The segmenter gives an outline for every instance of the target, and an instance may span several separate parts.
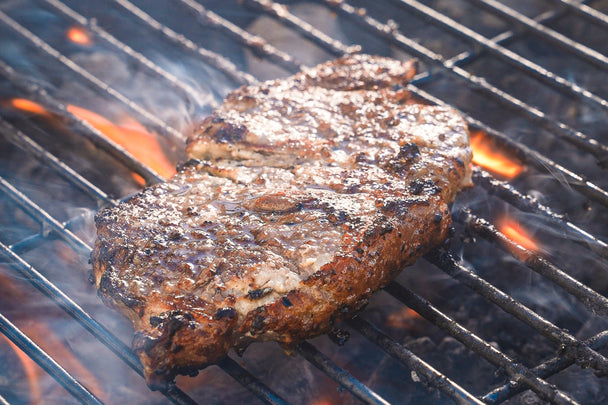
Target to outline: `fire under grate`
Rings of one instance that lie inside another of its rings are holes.
[[[117,55],[174,91],[202,118],[231,88],[271,77],[290,74],[310,64],[297,50],[251,32],[272,20],[320,50],[325,59],[356,51],[418,57],[424,67],[407,90],[430,103],[450,105],[462,112],[475,134],[483,134],[496,148],[515,157],[527,173],[508,181],[477,166],[474,175],[475,188],[454,205],[455,234],[449,250],[437,249],[427,255],[424,261],[385,288],[385,293],[415,312],[414,320],[398,318],[399,322],[433,325],[432,335],[445,337],[432,355],[424,332],[416,339],[407,339],[411,331],[385,325],[390,314],[382,313],[383,300],[342,325],[405,366],[396,380],[403,381],[391,390],[365,373],[365,368],[317,340],[300,344],[295,352],[350,393],[337,396],[343,403],[414,403],[422,397],[406,394],[414,386],[422,386],[429,403],[522,403],[534,398],[553,403],[603,403],[608,397],[604,384],[607,374],[608,306],[606,276],[608,252],[605,229],[608,192],[603,171],[608,163],[608,146],[604,145],[608,90],[604,79],[608,65],[600,34],[608,29],[607,3],[599,1],[496,2],[492,0],[442,1],[389,0],[373,3],[326,0],[306,5],[344,27],[349,42],[316,26],[322,21],[298,16],[301,1],[283,4],[266,0],[219,2],[173,1],[170,6],[152,1],[108,0],[108,16],[97,15],[100,5],[54,0],[38,0],[28,5],[41,20],[81,28],[84,35],[97,41]],[[3,104],[0,128],[4,140],[47,171],[55,173],[93,207],[116,204],[123,195],[104,185],[100,176],[85,176],[41,136],[47,127],[30,117],[51,114],[105,155],[148,184],[164,181],[161,175],[77,113],[65,100],[67,90],[57,90],[40,72],[55,69],[127,112],[164,139],[177,143],[185,126],[165,119],[144,100],[137,99],[99,74],[74,46],[51,43],[55,33],[41,29],[18,7],[6,2],[0,6],[2,98],[29,100],[44,111],[24,111]],[[91,218],[81,211],[57,209],[53,186],[33,192],[29,180],[8,164],[3,166],[0,181],[4,211],[2,224],[10,224],[0,242],[6,273],[30,283],[137,374],[143,373],[138,360],[112,327],[92,316],[75,295],[66,293],[45,271],[55,256],[36,266],[27,261],[28,254],[60,240],[74,257],[88,257],[91,245],[81,227]],[[50,356],[0,310],[0,331],[80,402],[99,403],[103,400],[62,366],[63,359]],[[107,23],[123,18],[190,60],[201,62],[219,84],[209,89],[188,78],[189,69],[175,69],[162,58],[157,60],[126,40],[120,26]],[[231,356],[219,363],[220,369],[265,403],[307,403],[288,396],[256,371],[246,354],[243,361]],[[534,341],[542,339],[553,353],[542,350],[528,358],[527,342],[510,343],[501,326],[496,337],[475,328],[486,323],[468,320],[500,309],[509,324],[528,330]],[[493,220],[503,211],[533,221],[540,236],[535,246],[515,241]],[[469,374],[469,364],[446,366],[438,357],[450,357],[459,341],[475,368],[482,361],[481,373],[493,370],[480,388]],[[459,306],[424,288],[445,282],[445,291],[471,290],[465,301],[493,308],[462,313]],[[201,40],[179,32],[175,23],[161,19],[172,7],[190,18],[177,24],[199,26],[215,33]],[[173,403],[203,403],[192,388],[178,383],[162,394]],[[599,387],[587,390],[552,378],[572,370],[578,384]],[[560,301],[567,294],[565,315],[550,311],[557,301],[545,302],[544,293]],[[509,277],[496,277],[495,272],[514,271],[522,284],[511,290]],[[348,353],[356,343],[347,342],[337,350]],[[31,232],[11,229],[15,221]],[[20,401],[5,394],[0,403]],[[435,278],[419,276],[431,267]],[[567,29],[582,26],[584,35]],[[554,240],[554,248],[537,249]],[[500,81],[503,72],[511,72],[508,80]],[[155,396],[140,402],[164,401]],[[68,276],[86,278],[81,272]],[[20,46],[28,51],[13,53]],[[495,203],[502,209],[488,209]]]

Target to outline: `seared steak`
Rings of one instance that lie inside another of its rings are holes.
[[[135,325],[134,348],[141,358],[148,383],[157,389],[177,374],[192,372],[224,356],[231,347],[244,347],[253,341],[273,340],[287,346],[332,329],[334,323],[362,308],[371,294],[389,282],[404,267],[446,239],[451,223],[448,206],[459,190],[470,184],[470,153],[466,123],[450,109],[414,103],[403,87],[414,74],[413,63],[363,55],[345,57],[307,70],[288,78],[240,88],[229,95],[222,106],[202,123],[190,139],[187,149],[190,159],[170,181],[146,189],[118,207],[102,211],[97,215],[98,238],[91,258],[101,298],[128,316]]]

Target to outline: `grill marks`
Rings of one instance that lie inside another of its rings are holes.
[[[286,346],[330,330],[334,323],[364,306],[372,292],[383,286],[403,267],[446,238],[451,223],[446,203],[463,187],[470,184],[470,153],[465,123],[449,109],[402,103],[405,95],[398,89],[414,75],[412,63],[361,55],[341,58],[285,79],[242,88],[229,95],[222,107],[202,123],[187,147],[190,158],[201,159],[188,161],[171,181],[146,189],[129,201],[97,216],[98,236],[92,260],[101,297],[133,319],[137,333],[133,345],[140,356],[149,385],[159,388],[178,373],[195,370],[222,357],[230,347],[242,348],[255,340],[275,340]],[[105,252],[116,247],[120,253],[109,256]]]

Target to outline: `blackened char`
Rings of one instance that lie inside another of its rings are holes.
[[[178,373],[190,373],[224,356],[231,347],[243,348],[251,342],[273,340],[287,346],[330,330],[334,322],[360,310],[372,293],[388,283],[400,270],[446,238],[451,224],[448,205],[463,187],[470,185],[470,153],[466,124],[453,110],[415,103],[403,88],[414,74],[414,63],[363,55],[346,57],[308,69],[289,78],[241,88],[230,94],[220,108],[200,124],[187,145],[190,159],[170,181],[146,189],[118,207],[101,211],[96,218],[98,234],[91,260],[101,298],[127,315],[135,325],[134,349],[141,358],[147,382],[153,387],[161,387]]]

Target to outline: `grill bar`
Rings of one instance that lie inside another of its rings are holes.
[[[54,48],[17,22],[5,13],[0,10],[0,20],[15,32],[42,51],[54,59],[85,80],[101,92],[110,96],[124,105],[139,116],[143,118],[145,122],[150,122],[159,133],[178,139],[182,136],[178,130],[168,125],[154,114],[126,97],[121,93],[62,54]]]
[[[592,22],[600,25],[608,28],[608,16],[605,14],[600,12],[595,9],[584,4],[584,2],[579,3],[573,0],[551,0],[554,2],[558,3],[563,7],[587,19]]]
[[[562,9],[543,12],[531,20],[536,24],[545,25],[561,18],[567,14],[567,10]],[[507,30],[491,38],[490,40],[501,46],[506,46],[522,36],[522,33],[514,30]],[[456,65],[462,66],[467,63],[469,63],[481,56],[482,52],[478,51],[465,51],[447,61]],[[589,3],[595,0],[582,0],[580,4]]]
[[[575,359],[577,364],[584,368],[593,367],[599,375],[608,375],[608,359],[599,353],[591,349],[583,343],[575,338],[566,331],[556,326],[475,274],[459,263],[447,252],[441,252],[437,249],[424,256],[427,260],[489,301],[493,302],[506,312],[512,315],[537,331],[559,347],[565,356]]]
[[[18,130],[5,120],[0,117],[0,132],[12,143],[27,151],[39,160],[53,169],[57,173],[84,192],[90,197],[96,200],[99,204],[103,202],[113,205],[117,205],[116,201],[112,199],[103,191],[83,177],[62,161],[41,146],[22,132]]]
[[[43,350],[24,334],[2,314],[0,314],[0,332],[4,334],[8,339],[25,352],[71,394],[82,403],[87,404],[97,404],[102,405],[103,403],[93,394]]]
[[[43,234],[45,231],[45,226],[49,228],[47,232],[51,230],[58,234],[64,241],[78,252],[83,254],[90,251],[90,247],[76,235],[32,201],[24,194],[0,176],[0,189],[4,191],[8,197],[21,207],[26,212],[42,224]]]
[[[465,26],[427,6],[415,0],[393,0],[406,7],[410,10],[424,17],[428,21],[441,27],[477,45],[482,47],[490,53],[512,66],[527,73],[541,82],[590,105],[598,106],[608,111],[608,102],[602,98],[566,79],[521,56],[514,52],[495,43],[473,30]]]
[[[403,346],[399,344],[370,323],[358,316],[348,321],[348,324],[368,339],[380,347],[394,358],[398,360],[409,368],[416,376],[421,381],[428,385],[436,388],[448,396],[457,404],[473,404],[480,405],[484,403],[476,398],[450,379],[436,370],[430,365],[421,359]]]
[[[515,189],[510,184],[494,179],[489,173],[474,167],[473,174],[474,183],[481,186],[489,193],[497,196],[522,211],[540,214],[550,218],[563,225],[565,229],[573,233],[578,237],[583,239],[572,238],[572,242],[578,243],[592,251],[604,259],[608,259],[608,244],[587,232],[571,222],[566,220],[564,216],[554,212],[548,207],[540,203],[535,199],[521,193]]]
[[[561,173],[570,179],[574,187],[585,196],[608,206],[608,192],[604,190],[580,176],[559,165],[536,151],[531,149],[520,143],[512,140],[506,135],[489,127],[461,111],[457,111],[468,121],[469,125],[482,129],[488,134],[494,138],[499,140],[512,151],[528,164],[532,165],[543,172],[551,173],[551,170]],[[408,90],[419,97],[438,105],[447,106],[447,104],[416,86],[414,83],[419,83],[426,80],[431,76],[427,73],[423,73],[415,78],[408,86]],[[298,18],[290,14],[286,9],[282,9],[279,20],[286,24],[285,19],[293,19]],[[280,8],[283,6],[268,0],[263,0],[268,7]],[[543,18],[545,21],[557,17],[556,13],[551,13]],[[479,54],[466,53],[465,60],[470,60]],[[595,149],[594,154],[604,156],[603,152]],[[515,38],[514,34],[507,32],[509,39]]]
[[[405,36],[387,24],[383,24],[348,4],[344,2],[336,2],[332,0],[323,0],[329,7],[340,12],[367,29],[390,41],[407,52],[412,53],[434,65],[438,66],[448,73],[467,82],[470,87],[513,110],[526,119],[549,130],[556,135],[584,150],[595,155],[601,160],[608,159],[608,147],[580,132],[548,116],[541,111],[490,84],[483,78],[474,75],[461,68],[446,61],[442,56],[419,44],[415,41]]]
[[[249,44],[251,45],[246,45],[251,47],[253,46],[254,47],[257,45],[255,44]],[[250,3],[253,2],[258,2],[258,0],[253,0],[249,1]],[[330,368],[335,366],[336,367],[338,366],[332,365],[330,363]],[[185,0],[182,0],[182,2],[187,3]],[[52,0],[44,0],[47,1],[54,1]],[[319,353],[322,357],[323,355]],[[166,28],[165,26],[164,28]],[[549,392],[551,392],[550,390]],[[314,347],[313,348],[314,350]]]
[[[245,0],[245,4],[251,7],[262,11],[291,28],[305,37],[334,55],[339,56],[346,54],[358,53],[362,50],[360,45],[354,45],[348,46],[337,40],[327,35],[313,26],[288,11],[287,7],[269,0]]]
[[[6,399],[2,396],[0,394],[0,405],[10,405]]]
[[[72,301],[65,301],[67,296],[62,297],[60,291],[49,282],[40,275],[41,280],[35,280],[31,277],[25,276],[32,284],[45,294],[47,292],[34,283],[38,281],[55,296],[47,295],[78,321],[96,337],[117,354],[130,366],[142,376],[144,371],[133,353],[108,331],[98,329],[103,327],[95,321]],[[50,221],[54,231],[69,243],[76,243],[80,240],[68,230],[66,225],[60,223],[0,177],[0,188],[6,189],[10,196],[23,208],[41,222]],[[282,399],[237,364],[226,361],[221,364],[222,368],[226,367],[225,371],[260,398],[272,404],[283,404]],[[181,404],[195,403],[195,402],[179,389],[171,385],[165,393],[176,403]],[[27,266],[11,249],[0,244],[4,255],[20,259],[20,265]],[[90,247],[82,242],[83,246],[78,250],[89,255]],[[40,274],[30,267],[28,271],[34,271],[33,275]],[[73,170],[67,166],[60,167],[60,169]],[[110,346],[106,341],[108,339],[114,339]],[[84,323],[83,319],[88,322],[93,322],[93,324]],[[72,305],[71,310],[66,309]],[[44,286],[45,282],[50,285]],[[63,301],[67,302],[64,307]]]
[[[470,349],[507,373],[511,379],[521,382],[531,389],[544,400],[557,404],[576,404],[577,402],[567,394],[560,391],[535,375],[528,369],[495,348],[491,345],[438,310],[427,301],[407,288],[395,282],[391,282],[385,289],[389,293],[435,325],[462,343]]]
[[[551,174],[558,173],[563,176],[574,189],[583,195],[607,207],[608,207],[608,192],[595,184],[587,180],[581,175],[577,174],[546,157],[535,150],[530,148],[525,145],[510,139],[507,135],[488,126],[478,120],[473,118],[460,110],[456,109],[460,115],[464,118],[471,127],[480,129],[516,155],[527,164],[534,167],[540,171]],[[449,106],[448,104],[410,83],[407,87],[411,92],[424,99],[438,105],[445,106]]]
[[[380,396],[358,380],[354,378],[351,374],[334,363],[322,353],[317,350],[314,346],[307,342],[302,342],[296,348],[297,352],[308,361],[344,387],[348,390],[355,396],[365,403],[373,405],[388,405],[389,403]]]
[[[512,22],[541,37],[551,43],[576,55],[597,67],[604,69],[608,68],[608,57],[556,31],[542,25],[532,19],[501,3],[494,0],[468,0],[468,1]]]
[[[501,403],[519,393],[523,392],[527,388],[521,383],[508,381],[508,383],[491,391],[483,397],[485,402],[491,404],[496,404]],[[574,364],[573,360],[563,357],[554,357],[540,364],[531,370],[538,376],[545,379],[561,371]],[[608,345],[608,331],[604,331],[585,341],[588,346],[596,350]]]
[[[148,185],[157,183],[163,181],[162,177],[154,171],[140,162],[122,147],[109,139],[98,130],[90,125],[87,121],[77,117],[68,111],[66,106],[49,95],[46,90],[39,85],[33,80],[25,77],[19,74],[12,68],[0,60],[0,74],[7,78],[16,87],[25,92],[41,103],[48,111],[53,112],[69,120],[75,127],[79,134],[84,136],[96,146],[109,153],[110,155],[119,160],[129,169],[143,177]]]
[[[539,274],[550,280],[581,301],[589,310],[602,316],[608,315],[608,299],[570,276],[562,270],[549,262],[538,254],[527,249],[509,239],[502,233],[497,230],[496,227],[484,219],[476,216],[468,210],[464,209],[456,213],[453,217],[459,222],[464,223],[468,230],[475,234],[480,236],[489,241],[493,242],[504,250],[520,260],[528,267]]]
[[[234,81],[239,84],[251,84],[258,81],[252,75],[239,71],[235,65],[227,59],[216,53],[200,47],[190,40],[166,26],[162,24],[140,9],[128,1],[122,0],[113,0],[119,5],[136,17],[147,26],[153,29],[181,47],[198,55],[206,62],[225,74]]]
[[[158,77],[162,78],[172,85],[173,88],[179,91],[189,99],[200,100],[205,98],[205,104],[215,108],[217,104],[212,96],[204,94],[185,83],[144,56],[113,36],[102,28],[95,22],[85,17],[58,0],[42,0],[64,15],[79,25],[86,27],[100,38],[111,44],[121,52],[127,55],[152,72]]]
[[[139,374],[143,375],[142,367],[137,358],[130,349],[108,330],[89,315],[75,302],[24,260],[5,245],[0,242],[0,253],[8,259],[14,269],[18,271],[20,275],[41,292],[52,300],[94,336],[126,363],[130,367]],[[176,404],[193,404],[197,403],[176,387],[164,393]],[[30,355],[28,351],[24,351]]]
[[[220,30],[234,39],[251,49],[256,53],[264,56],[277,65],[282,67],[292,73],[300,70],[302,66],[300,61],[268,44],[263,38],[251,34],[211,11],[205,9],[201,4],[191,0],[178,0],[191,10],[198,14],[199,18],[198,21],[206,23]],[[128,0],[115,0],[126,4]]]
[[[233,360],[227,356],[217,364],[227,373],[263,401],[268,404],[275,405],[287,405],[288,403],[282,398],[273,392]]]

